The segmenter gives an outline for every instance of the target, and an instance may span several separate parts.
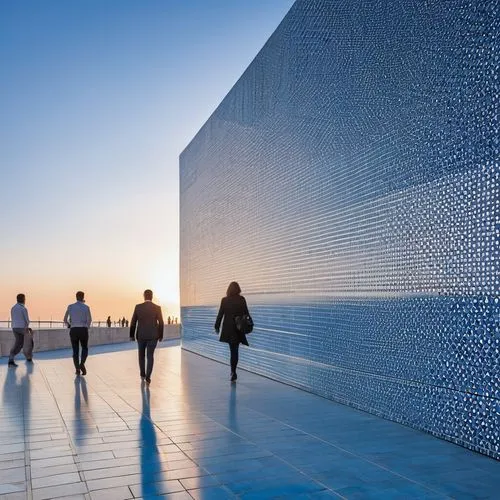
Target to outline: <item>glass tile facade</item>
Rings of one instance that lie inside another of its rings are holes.
[[[230,281],[239,281],[257,326],[239,355],[241,367],[425,431],[500,459],[500,299],[499,295],[500,185],[498,111],[499,81],[499,2],[390,0],[378,1],[298,0],[247,70],[180,156],[180,265],[183,348],[228,362],[228,349],[212,332],[218,305]]]

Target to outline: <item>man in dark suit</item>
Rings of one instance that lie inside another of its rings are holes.
[[[153,292],[149,289],[144,291],[144,303],[138,304],[135,307],[130,326],[130,339],[133,340],[137,339],[140,373],[141,379],[150,384],[154,361],[154,351],[159,341],[163,340],[163,333],[164,323],[163,321],[161,307],[152,302]],[[147,352],[147,367],[144,359]]]

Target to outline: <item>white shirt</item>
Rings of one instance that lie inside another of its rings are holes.
[[[85,303],[78,301],[73,304],[70,304],[68,307],[64,317],[64,322],[72,327],[90,327],[92,321],[90,309]]]
[[[12,328],[19,328],[23,329],[28,327],[30,322],[27,308],[21,303],[16,303],[11,309]]]

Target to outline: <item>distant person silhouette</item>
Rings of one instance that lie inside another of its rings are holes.
[[[33,341],[32,330],[29,326],[30,323],[28,311],[25,305],[25,295],[21,293],[16,296],[16,304],[11,309],[11,314],[12,328],[15,339],[13,346],[10,351],[8,363],[8,366],[13,367],[19,366],[15,363],[14,358],[22,349],[27,361],[32,363]]]
[[[121,320],[121,327],[124,328],[125,326],[125,320],[124,316]]]
[[[244,315],[249,313],[245,298],[241,294],[241,289],[238,283],[233,281],[229,285],[225,297],[222,298],[219,310],[214,327],[217,333],[221,332],[219,341],[228,343],[230,348],[231,382],[236,381],[237,377],[236,371],[239,358],[239,344],[249,345],[245,335],[237,330],[235,321],[235,317]]]
[[[89,334],[88,330],[91,325],[92,321],[90,309],[85,303],[84,296],[84,292],[78,291],[76,294],[76,302],[69,305],[66,312],[63,320],[70,328],[70,336],[73,352],[73,360],[75,368],[75,373],[78,377],[81,374],[86,375],[87,371],[85,365],[86,360],[88,356],[88,346]],[[80,357],[80,344],[81,346],[81,360]]]
[[[111,319],[109,315],[106,321],[107,327],[110,328],[111,326]]]
[[[128,328],[129,326],[129,322],[128,318],[125,322],[125,327]]]
[[[135,306],[134,312],[131,320],[130,331],[130,340],[137,339],[138,347],[138,356],[141,379],[150,384],[154,361],[154,352],[158,342],[163,339],[163,333],[164,323],[160,306],[153,303],[153,292],[148,289],[144,291],[144,302]],[[144,360],[147,352],[147,366]]]
[[[170,325],[171,323],[171,318],[169,315],[167,319],[167,324]]]

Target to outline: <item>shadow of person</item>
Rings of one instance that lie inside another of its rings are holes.
[[[161,465],[160,454],[157,445],[157,438],[155,426],[151,419],[150,392],[149,387],[142,386],[142,411],[140,421],[140,426],[141,454],[140,458],[141,474],[141,488],[143,497],[150,497],[160,496],[161,492],[158,482],[162,480],[161,475]]]
[[[88,395],[86,381],[83,377],[80,383],[80,384],[82,395],[87,407],[89,406]]]
[[[24,413],[24,421],[25,433],[28,434],[31,428],[31,379],[34,372],[34,364],[27,362],[26,365],[26,371],[22,376],[20,380],[20,384],[22,389],[22,394]]]
[[[30,427],[31,397],[31,376],[33,372],[33,365],[28,363],[26,366],[26,370],[21,377],[17,377],[22,368],[14,369],[8,368],[2,391],[2,431],[9,433],[9,436],[17,442],[24,441],[24,437],[25,433],[29,433]]]
[[[74,383],[75,385],[74,408],[74,438],[78,445],[83,444],[87,436],[88,432],[88,393],[85,379],[82,377],[75,377]],[[82,411],[82,396],[84,403],[84,407]]]
[[[2,393],[2,405],[4,413],[4,418],[10,419],[14,419],[14,423],[19,420],[19,415],[22,415],[22,393],[19,389],[21,384],[18,383],[16,370],[9,367],[5,378]]]
[[[229,428],[234,431],[238,431],[239,426],[238,424],[237,405],[237,401],[236,384],[231,384],[229,403],[228,410],[229,408],[228,417],[229,415],[228,422]]]

